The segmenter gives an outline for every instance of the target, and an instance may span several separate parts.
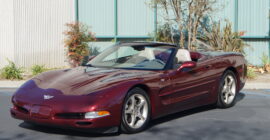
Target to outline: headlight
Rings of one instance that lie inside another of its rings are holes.
[[[96,112],[89,112],[85,113],[85,119],[90,119],[104,117],[109,115],[111,114],[107,111],[98,111]]]

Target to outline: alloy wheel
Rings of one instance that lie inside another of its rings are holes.
[[[233,101],[235,97],[236,93],[236,84],[235,80],[232,75],[227,75],[224,80],[224,84],[222,88],[222,97],[224,98],[222,98],[225,104],[231,104]]]
[[[124,117],[126,122],[128,126],[134,129],[136,129],[142,127],[146,121],[147,118],[149,113],[148,112],[148,105],[145,97],[140,94],[133,94],[133,95],[129,97],[125,105],[124,114],[125,115]]]

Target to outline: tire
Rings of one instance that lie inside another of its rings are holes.
[[[218,108],[228,108],[234,106],[236,102],[237,88],[237,80],[235,75],[233,71],[227,70],[223,75],[219,85],[218,95],[217,104],[216,104]]]
[[[126,96],[124,102],[122,109],[121,125],[120,128],[121,132],[129,134],[136,133],[140,132],[146,129],[150,120],[150,115],[151,109],[150,102],[149,98],[147,94],[143,89],[137,87],[132,89],[131,89]]]

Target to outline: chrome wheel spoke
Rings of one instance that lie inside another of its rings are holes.
[[[230,80],[228,84],[229,87],[231,87],[234,81],[233,79],[229,78],[228,79]]]
[[[135,106],[135,99],[133,95],[128,101],[129,102],[126,102],[130,104],[126,104],[125,113],[128,114],[132,114]]]
[[[135,104],[136,100],[135,102],[135,97],[133,95],[130,99],[131,103],[131,108],[134,109],[136,102]]]
[[[225,86],[228,87],[228,77],[226,77],[225,80]]]
[[[137,117],[141,120],[144,121],[145,119],[145,117],[141,114],[140,113]]]
[[[138,109],[144,108],[142,107],[145,105],[145,101],[143,100],[142,99],[138,105],[137,104]]]
[[[133,110],[131,107],[127,109],[126,109],[125,113],[128,114],[132,114]]]
[[[232,92],[231,90],[230,94],[231,96],[235,96],[235,92]]]
[[[131,120],[129,124],[130,126],[134,127],[136,119],[135,115],[133,113],[131,116]]]
[[[225,93],[227,89],[227,88],[224,84],[222,91],[222,93]]]
[[[228,99],[229,97],[228,93],[225,93],[224,102],[227,103],[228,103]]]

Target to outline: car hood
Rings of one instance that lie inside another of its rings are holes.
[[[136,81],[143,81],[148,78],[150,79],[156,76],[158,73],[154,71],[135,70],[115,69],[100,68],[90,67],[77,67],[77,68],[61,70],[52,71],[46,72],[32,79],[38,88],[47,89],[54,89],[59,91],[63,94],[68,95],[83,95],[88,94],[113,87],[127,82]]]

